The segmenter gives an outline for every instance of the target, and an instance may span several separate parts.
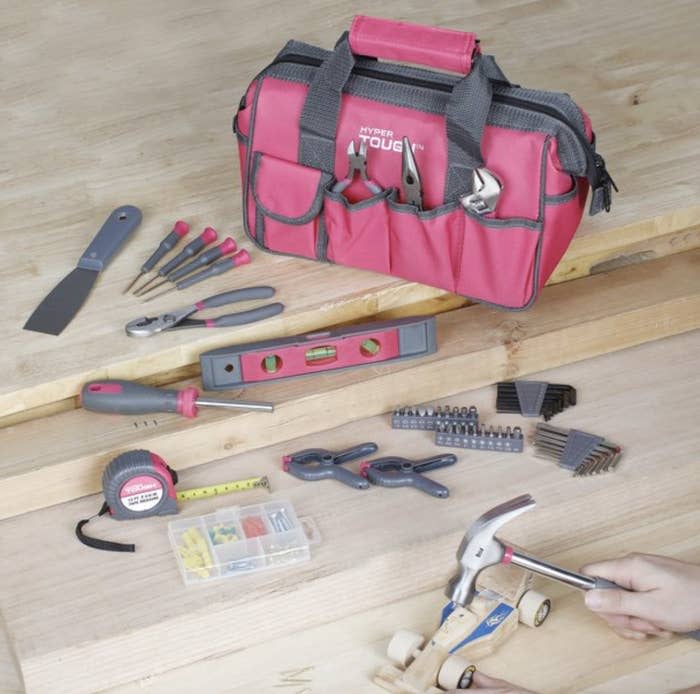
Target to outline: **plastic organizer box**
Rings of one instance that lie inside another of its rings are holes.
[[[248,506],[223,508],[212,514],[171,521],[169,525],[169,537],[185,584],[190,585],[294,564],[308,560],[310,556],[310,540],[307,532],[315,533],[315,529],[309,518],[300,522],[290,501],[279,500]],[[310,531],[304,528],[310,524]]]

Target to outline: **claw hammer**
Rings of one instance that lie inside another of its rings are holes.
[[[588,576],[559,567],[517,551],[503,543],[495,537],[495,533],[504,525],[517,516],[535,507],[536,503],[531,495],[525,494],[498,505],[486,512],[473,523],[465,535],[457,551],[458,571],[449,583],[446,593],[452,607],[469,605],[476,593],[476,581],[480,572],[487,567],[501,563],[510,563],[553,580],[584,590],[613,588],[623,590],[628,589],[604,578]],[[700,630],[685,635],[700,640]]]
[[[489,566],[501,563],[511,563],[533,572],[583,590],[607,588],[623,588],[612,582],[602,578],[591,577],[561,568],[517,551],[503,543],[495,537],[495,533],[504,525],[517,516],[535,507],[536,503],[530,494],[524,494],[494,507],[478,518],[471,526],[465,535],[457,552],[459,570],[450,582],[447,593],[453,603],[462,606],[469,605],[475,594],[476,580],[480,572]]]

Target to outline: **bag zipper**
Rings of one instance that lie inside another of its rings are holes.
[[[568,128],[575,136],[581,145],[587,161],[587,177],[593,189],[603,188],[604,206],[606,211],[610,211],[611,199],[611,187],[617,192],[618,188],[606,168],[604,158],[597,153],[591,144],[572,122],[557,110],[549,106],[535,103],[519,98],[498,93],[494,93],[492,97],[493,101],[524,110],[540,113],[560,122]],[[366,67],[355,65],[351,71],[356,75],[409,86],[413,86],[440,91],[446,93],[452,93],[452,86],[436,81],[402,75],[397,75]],[[287,54],[274,60],[271,64],[289,63],[317,67],[322,66],[323,60],[299,54]]]

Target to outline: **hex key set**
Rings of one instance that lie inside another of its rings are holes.
[[[536,417],[543,416],[546,421],[570,406],[576,405],[577,395],[575,388],[569,385],[557,384],[535,381],[515,381],[511,382],[498,382],[497,387],[497,397],[496,410],[500,413],[516,413],[526,417]]]
[[[622,455],[622,447],[607,441],[602,437],[573,429],[563,429],[544,424],[537,424],[534,438],[535,452],[536,457],[554,460],[561,467],[572,472],[574,476],[589,476],[614,470],[618,465]]]

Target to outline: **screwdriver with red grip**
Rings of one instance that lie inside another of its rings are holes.
[[[172,291],[184,289],[211,277],[221,274],[241,265],[250,263],[250,256],[246,250],[241,250],[235,254],[217,262],[205,269],[193,274],[178,282],[173,287],[147,298],[146,302],[164,295]]]
[[[140,295],[145,288],[160,277],[165,277],[188,260],[195,255],[206,246],[209,245],[217,240],[217,232],[211,227],[206,227],[202,233],[195,239],[185,246],[183,250],[165,264],[159,268],[156,277],[152,278],[135,290],[135,295]]]
[[[217,259],[230,253],[234,253],[237,249],[236,243],[231,237],[227,237],[222,243],[211,249],[200,254],[191,261],[171,273],[165,278],[156,284],[139,294],[141,297],[149,293],[160,287],[168,282],[175,282],[197,270],[211,264]]]
[[[104,380],[89,382],[83,386],[80,398],[84,409],[97,412],[117,414],[143,414],[173,412],[192,419],[197,416],[199,407],[218,407],[268,412],[272,412],[274,408],[273,404],[268,402],[200,398],[198,388],[188,387],[180,390],[152,387],[125,380]]]
[[[126,294],[142,276],[150,272],[155,266],[189,231],[190,227],[186,222],[180,220],[175,223],[172,230],[160,243],[156,249],[140,268],[140,272],[130,283],[122,293]]]

